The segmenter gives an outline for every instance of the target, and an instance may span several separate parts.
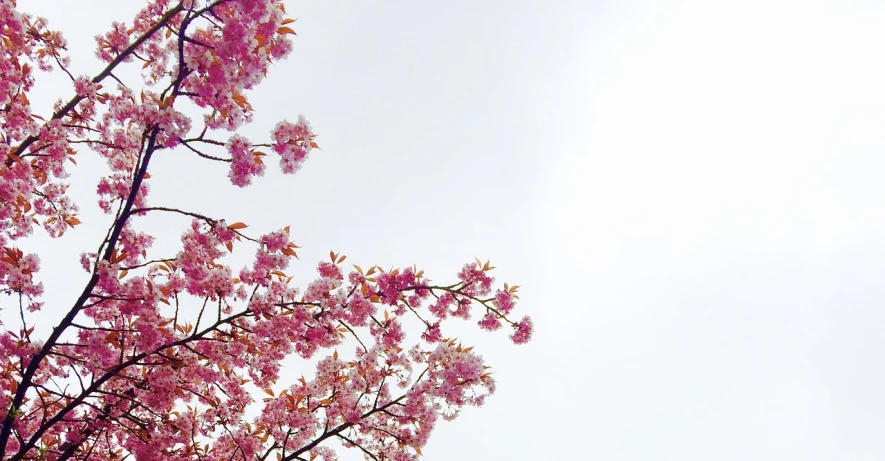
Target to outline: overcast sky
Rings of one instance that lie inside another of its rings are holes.
[[[443,2],[338,0],[286,3],[299,32],[291,58],[275,67],[251,100],[257,117],[242,133],[259,140],[280,119],[305,114],[320,134],[321,147],[294,178],[271,173],[244,192],[230,185],[223,167],[194,161],[185,153],[158,158],[152,203],[181,206],[249,223],[256,230],[274,230],[291,223],[303,262],[296,272],[305,278],[331,248],[349,255],[356,264],[420,265],[441,281],[476,256],[497,262],[499,279],[522,285],[522,309],[535,316],[535,342],[516,348],[503,335],[465,334],[494,366],[500,390],[482,409],[468,409],[458,421],[441,425],[424,453],[428,460],[879,460],[885,458],[885,309],[885,180],[885,3],[878,0],[613,1],[454,1]],[[142,1],[20,0],[19,7],[45,16],[69,37],[76,74],[95,74],[93,37],[116,19],[130,18]],[[94,247],[100,220],[91,197],[81,202],[87,218],[75,236],[43,245],[55,252],[44,264],[49,301],[70,306],[79,252]],[[185,222],[169,221],[153,225],[173,249]],[[86,176],[74,185],[91,194],[95,185]],[[53,98],[30,98],[47,108]],[[88,171],[90,159],[77,157]],[[342,459],[361,459],[354,451]]]

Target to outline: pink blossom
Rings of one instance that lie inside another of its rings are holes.
[[[95,97],[97,90],[98,86],[85,77],[79,77],[74,81],[75,88],[75,92],[78,96],[86,98],[90,98]]]
[[[427,328],[427,329],[422,335],[423,340],[429,343],[434,343],[442,341],[442,337],[441,332],[439,327],[439,323],[435,323]]]
[[[493,301],[498,311],[504,314],[509,314],[512,310],[514,306],[514,301],[512,293],[508,291],[502,290],[498,290],[495,294],[494,301]]]
[[[489,312],[477,323],[482,329],[491,331],[495,331],[501,327],[501,323],[497,316],[493,313]]]
[[[303,116],[299,116],[297,123],[293,124],[286,121],[279,122],[272,132],[272,137],[274,141],[273,150],[280,155],[280,167],[283,173],[290,174],[296,172],[301,166],[310,151],[315,144],[313,140],[315,136],[311,131],[310,126]]]
[[[524,316],[518,324],[514,327],[515,329],[514,333],[510,337],[515,344],[525,344],[530,340],[533,332],[533,324],[529,316]]]
[[[227,144],[227,148],[232,158],[231,166],[229,174],[232,183],[240,187],[245,187],[251,183],[251,176],[263,176],[265,168],[264,164],[256,154],[249,150],[250,146],[248,140],[240,136],[236,135],[231,137]]]

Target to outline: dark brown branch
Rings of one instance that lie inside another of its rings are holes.
[[[379,461],[379,458],[359,444],[350,439],[342,434],[338,434],[338,437],[353,445],[357,447],[373,460],[375,461]]]
[[[353,423],[344,423],[325,433],[307,445],[287,456],[283,457],[280,461],[292,461],[302,454],[307,452],[324,442],[327,438],[338,436],[340,433],[354,425]],[[406,395],[403,395],[381,407],[369,411],[361,416],[360,419],[364,419],[390,406],[403,399]]]
[[[216,161],[226,162],[228,163],[232,162],[232,159],[227,159],[213,156],[206,154],[199,150],[191,146],[186,140],[180,139],[180,143],[185,147],[195,153],[199,156],[208,159]]]

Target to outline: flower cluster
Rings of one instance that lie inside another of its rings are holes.
[[[210,128],[233,129],[250,120],[252,108],[243,94],[244,90],[251,89],[263,79],[271,62],[285,57],[291,51],[291,41],[286,37],[289,30],[282,5],[278,0],[221,2],[213,11],[213,20],[194,31],[192,40],[187,41],[182,50],[185,61],[179,65],[190,72],[181,85],[184,90],[195,94],[193,100],[199,107],[210,107],[214,110],[204,119]]]
[[[303,116],[299,116],[297,123],[293,124],[286,121],[279,122],[272,132],[272,138],[274,142],[273,149],[276,153],[280,155],[280,167],[283,173],[288,174],[294,174],[301,166],[311,149],[318,146],[313,139],[317,136],[311,132],[310,125]]]
[[[236,135],[231,137],[226,146],[229,153],[232,159],[229,176],[233,184],[242,187],[251,184],[251,176],[262,176],[265,170],[265,166],[260,158],[260,154],[251,150],[248,140],[240,136]]]

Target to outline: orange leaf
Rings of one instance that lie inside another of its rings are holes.
[[[249,226],[241,222],[237,222],[228,226],[228,228],[235,230],[243,229]]]
[[[297,35],[294,30],[288,27],[279,27],[276,31],[280,34],[288,34]]]
[[[175,100],[175,95],[171,95],[163,100],[160,105],[161,108],[167,108],[173,105]]]

